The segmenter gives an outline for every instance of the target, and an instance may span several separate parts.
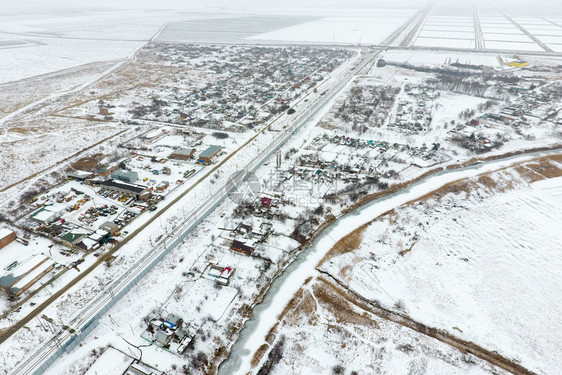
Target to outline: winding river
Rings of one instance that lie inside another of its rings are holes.
[[[517,155],[495,160],[485,161],[475,165],[451,170],[444,170],[426,177],[398,191],[371,201],[355,210],[340,217],[333,223],[327,227],[317,236],[306,250],[302,251],[278,278],[274,280],[261,303],[256,305],[253,310],[253,317],[247,321],[240,333],[239,338],[232,348],[229,356],[219,367],[218,375],[225,375],[246,374],[250,368],[250,362],[255,352],[265,341],[266,336],[275,323],[287,304],[303,284],[307,278],[316,274],[315,267],[336,242],[355,229],[390,210],[433,191],[448,183],[507,167],[539,157],[562,153],[561,148],[548,151],[543,151]]]

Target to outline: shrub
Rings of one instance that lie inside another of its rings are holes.
[[[342,365],[334,365],[336,366],[332,367],[332,373],[336,375],[339,375],[344,373],[345,369]]]
[[[226,133],[222,132],[214,132],[213,131],[212,136],[218,139],[225,139],[229,137],[230,136]]]

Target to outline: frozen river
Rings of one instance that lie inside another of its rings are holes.
[[[316,275],[316,266],[328,251],[342,238],[357,228],[390,210],[433,191],[448,183],[461,179],[468,178],[543,156],[551,154],[559,154],[561,150],[553,150],[509,157],[502,159],[484,162],[479,164],[454,170],[446,170],[427,177],[399,191],[374,200],[355,210],[339,218],[322,232],[313,242],[310,247],[298,255],[294,262],[290,264],[282,275],[274,281],[265,296],[263,301],[253,309],[253,318],[248,320],[242,331],[239,339],[233,347],[229,357],[221,366],[218,375],[246,374],[250,368],[250,362],[254,353],[265,341],[265,337],[277,321],[278,317],[286,306],[308,277]]]

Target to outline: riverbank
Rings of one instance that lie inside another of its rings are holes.
[[[397,324],[459,350],[452,358],[458,371],[470,362],[470,369],[481,368],[482,373],[488,373],[486,362],[512,373],[533,374],[535,370],[529,363],[521,362],[520,352],[514,357],[508,346],[494,345],[486,340],[476,340],[467,329],[468,324],[462,324],[457,313],[448,314],[455,323],[437,324],[420,318],[419,308],[430,308],[408,297],[402,298],[403,291],[399,286],[408,280],[394,280],[390,275],[406,275],[407,271],[385,270],[405,258],[405,254],[396,250],[396,241],[388,243],[388,251],[395,256],[391,260],[381,254],[376,238],[385,238],[398,230],[398,240],[405,242],[404,236],[410,235],[418,241],[422,241],[414,231],[418,226],[411,211],[425,212],[428,217],[419,231],[426,233],[425,223],[432,215],[430,207],[439,207],[438,202],[444,200],[451,206],[466,200],[468,207],[473,206],[471,195],[487,200],[497,195],[508,194],[538,181],[562,176],[562,154],[540,157],[500,168],[493,172],[481,174],[446,184],[432,192],[406,202],[398,209],[392,209],[340,239],[325,256],[311,282],[310,276],[285,307],[279,318],[279,323],[274,325],[267,334],[265,342],[252,360],[252,365],[259,366],[270,347],[274,347],[282,335],[287,337],[287,357],[284,362],[293,362],[297,369],[306,361],[313,361],[303,348],[300,358],[291,349],[293,345],[300,345],[304,348],[313,346],[317,352],[334,351],[327,363],[333,363],[332,357],[342,360],[347,355],[339,353],[354,349],[339,350],[324,342],[349,342],[363,334],[368,337],[373,328],[362,330],[365,318],[372,319],[373,324],[381,326],[387,321]],[[404,358],[403,363],[412,362],[414,357],[432,363],[439,360],[417,344],[413,344]],[[431,275],[430,279],[438,278],[440,269],[419,271],[423,264],[419,254],[420,250],[415,250],[417,257],[410,261],[413,274]],[[469,267],[482,269],[478,262],[481,256],[471,257],[470,251],[458,251],[459,267]],[[376,236],[364,234],[365,228],[376,222],[389,228],[385,233]],[[405,289],[412,291],[418,298],[435,293],[436,287],[417,293],[415,285],[425,283],[417,281]],[[397,338],[394,328],[386,328],[382,337],[391,337],[394,342],[400,342],[402,336],[407,337],[413,333],[403,332]],[[452,225],[468,214],[465,207],[457,207],[449,215],[454,215]],[[362,353],[374,348],[382,349],[374,337],[361,348]],[[450,262],[456,258],[426,258],[428,265]],[[529,254],[525,259],[525,267],[532,265],[535,252],[528,252],[524,246],[521,250]],[[507,302],[493,298],[498,309],[510,311]],[[357,366],[357,361],[350,355],[342,363],[346,366]],[[454,266],[446,263],[442,266],[449,270],[443,275],[448,275],[455,270]],[[436,236],[440,231],[432,231],[430,243],[440,241]],[[390,366],[389,357],[383,354],[385,366]],[[515,287],[527,297],[522,286],[515,283]],[[468,276],[459,281],[473,285]],[[509,277],[502,268],[499,278]],[[515,295],[510,293],[503,296],[507,301]],[[491,253],[497,244],[491,246],[485,253]],[[462,357],[460,353],[471,353],[472,357]],[[457,281],[449,280],[446,285],[456,285]],[[361,331],[345,338],[340,335]],[[509,323],[515,316],[502,318]],[[456,201],[450,202],[451,196],[458,196]],[[490,229],[496,237],[502,234]],[[515,305],[524,308],[525,304],[519,302]],[[498,327],[491,331],[495,333],[502,330]],[[458,297],[466,296],[460,289]],[[524,279],[530,282],[529,275],[525,274]],[[484,306],[479,306],[478,311],[485,311]],[[441,354],[447,350],[439,346]],[[542,293],[531,293],[541,298]],[[328,292],[332,297],[322,298]],[[383,349],[393,350],[384,344]],[[444,221],[441,214],[437,221]],[[340,300],[338,296],[345,296],[344,301]],[[441,306],[432,302],[429,306]],[[519,235],[530,239],[528,234]],[[483,316],[478,321],[487,321]],[[299,340],[294,338],[306,334]],[[385,278],[393,279],[385,283]],[[488,275],[487,279],[496,280]],[[404,355],[399,352],[392,355]],[[468,274],[475,274],[475,269]],[[543,259],[537,254],[538,260]]]

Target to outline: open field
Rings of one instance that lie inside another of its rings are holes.
[[[515,360],[531,371],[547,375],[560,366],[557,357],[545,354],[558,352],[560,325],[557,317],[560,313],[558,289],[561,264],[557,261],[561,238],[557,226],[561,222],[560,209],[562,203],[560,189],[562,170],[559,158],[541,160],[454,184],[400,208],[372,222],[361,234],[363,243],[355,250],[356,243],[343,255],[341,250],[334,250],[334,257],[320,267],[366,300],[392,310],[398,310],[427,325],[445,330],[462,339],[471,341]]]
[[[255,356],[255,366],[252,373],[256,373],[257,369],[271,368],[270,374],[302,373],[311,374],[341,373],[362,374],[454,374],[458,373],[475,374],[508,374],[498,368],[482,360],[415,331],[387,320],[371,312],[368,305],[344,292],[331,282],[323,278],[317,278],[303,287],[287,307],[280,319],[279,325],[272,329],[264,346],[267,355],[263,357]],[[278,361],[271,361],[271,352],[279,354]]]

